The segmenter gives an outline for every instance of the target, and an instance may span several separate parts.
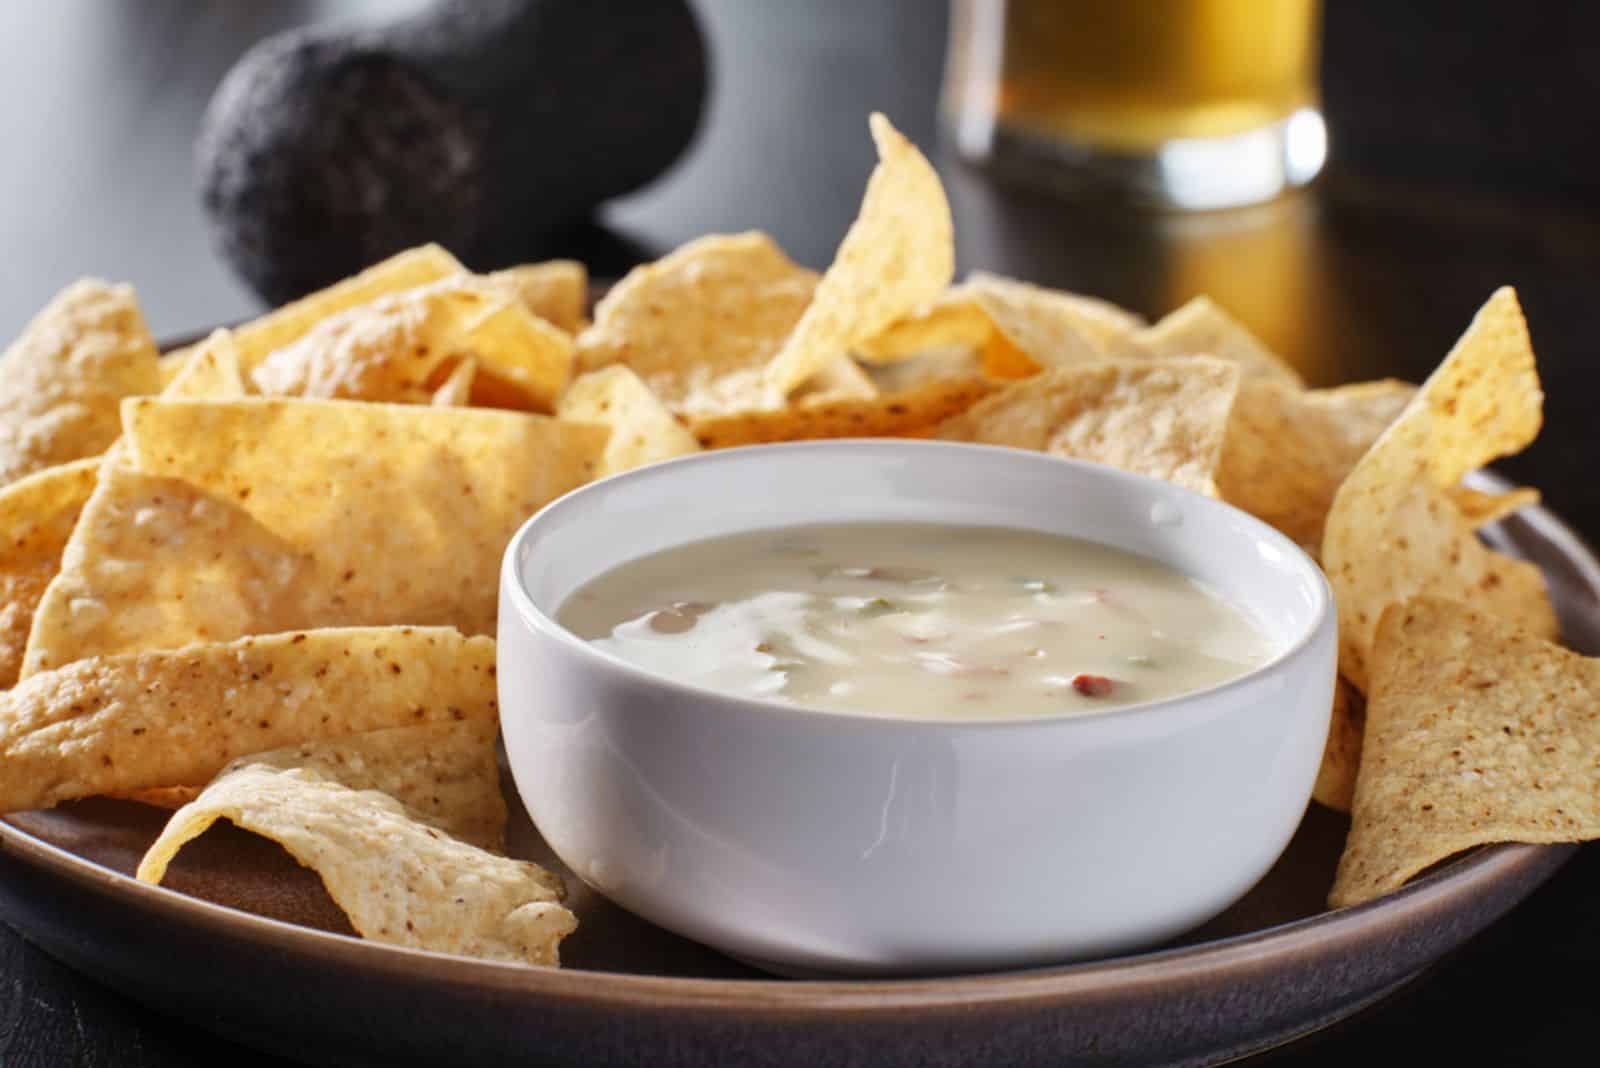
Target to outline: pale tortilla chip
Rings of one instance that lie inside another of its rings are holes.
[[[1329,902],[1334,907],[1353,905],[1392,891],[1428,867],[1466,849],[1491,842],[1572,842],[1600,838],[1600,717],[1600,662],[1567,651],[1494,617],[1491,612],[1449,600],[1425,597],[1389,606],[1381,620],[1374,650],[1362,764],[1355,791],[1352,825]]]
[[[1222,499],[1261,518],[1316,555],[1320,550],[1324,520],[1340,485],[1364,454],[1416,394],[1416,387],[1392,380],[1356,384],[1331,389],[1307,391],[1277,379],[1247,378],[1241,382],[1216,479]]]
[[[466,271],[448,251],[432,243],[398,253],[349,278],[290,303],[234,329],[242,372],[248,377],[267,355],[298,340],[324,319],[392,293],[423,286]],[[185,348],[167,354],[164,363],[178,367],[192,350]]]
[[[429,403],[445,375],[463,359],[474,359],[481,373],[493,373],[512,391],[507,406],[548,412],[571,374],[573,342],[564,332],[530,314],[517,299],[485,280],[463,276],[380,298],[323,320],[297,341],[268,355],[252,372],[251,381],[260,394],[401,403]]]
[[[445,629],[404,627],[324,630],[249,638],[226,644],[195,645],[179,650],[83,660],[59,670],[33,676],[0,697],[0,812],[39,808],[82,797],[205,782],[236,757],[313,740],[397,726],[460,721],[497,722],[494,642]]]
[[[1108,464],[1131,472],[1167,480],[1194,491],[1216,495],[1215,473],[1240,375],[1236,365],[1206,358],[1178,360],[1105,362],[1058,368],[1015,382],[940,426],[938,438],[1019,447]]]
[[[679,416],[713,415],[774,406],[763,389],[763,371],[803,315],[816,286],[816,274],[792,263],[765,233],[751,232],[734,235],[716,235],[689,242],[661,260],[634,269],[597,304],[593,324],[577,340],[579,371],[592,371],[616,363],[632,369],[669,410]]]
[[[461,361],[453,368],[448,376],[433,393],[430,399],[430,404],[437,407],[464,407],[471,406],[472,390],[477,378],[477,360],[468,358]]]
[[[102,454],[120,434],[120,403],[124,397],[157,393],[161,387],[157,350],[148,332],[131,287],[83,279],[60,293],[36,316],[0,359],[0,487],[43,469]]]
[[[1280,381],[1292,386],[1303,386],[1303,381],[1297,371],[1206,296],[1198,296],[1150,326],[1118,342],[1115,355],[1126,358],[1206,355],[1236,363],[1245,379],[1261,378]]]
[[[487,280],[514,293],[529,312],[574,336],[583,328],[588,286],[587,273],[583,264],[572,260],[554,260],[545,262],[520,265],[486,275]]]
[[[938,175],[921,153],[879,113],[871,115],[870,126],[880,160],[869,179],[860,212],[838,248],[833,262],[818,284],[815,297],[768,368],[766,378],[772,392],[783,395],[792,393],[833,359],[848,352],[934,299],[950,284],[955,266],[951,211]]]
[[[230,402],[128,401],[126,433],[138,471],[104,471],[37,614],[25,662],[25,675],[86,657],[310,627],[416,623],[452,625],[470,633],[493,634],[499,561],[509,536],[543,504],[593,477],[608,434],[604,428],[531,415],[463,409],[256,398]]]
[[[1555,637],[1558,628],[1538,568],[1486,549],[1473,535],[1474,523],[1456,509],[1449,494],[1464,473],[1529,444],[1538,431],[1542,401],[1533,356],[1513,291],[1504,288],[1492,297],[1395,423],[1381,436],[1341,485],[1327,516],[1322,556],[1338,602],[1341,639],[1340,670],[1365,692],[1373,635],[1385,605],[1421,594],[1467,599],[1544,637]]]
[[[1494,524],[1525,508],[1537,505],[1541,499],[1539,490],[1529,487],[1522,487],[1499,493],[1480,491],[1467,486],[1456,486],[1447,490],[1447,495],[1463,519],[1475,530]]]
[[[501,857],[452,837],[391,796],[368,787],[362,775],[347,783],[347,769],[321,760],[296,761],[294,752],[242,759],[228,768],[191,804],[178,811],[142,860],[136,875],[146,883],[159,884],[176,852],[221,819],[278,842],[301,864],[317,872],[329,894],[363,938],[394,945],[532,965],[558,965],[560,940],[576,929],[576,918],[559,903],[565,891],[558,877],[533,864]]]
[[[35,611],[47,587],[59,570],[62,554],[79,515],[95,486],[99,461],[93,458],[40,471],[0,489],[0,690],[11,687],[18,679]]]
[[[598,472],[601,477],[701,450],[693,435],[677,422],[632,370],[622,365],[614,365],[580,376],[561,398],[557,413],[561,419],[605,425],[611,432]]]
[[[247,389],[240,369],[238,351],[230,331],[220,329],[215,331],[188,355],[177,373],[161,391],[161,396],[172,399],[230,399],[246,396]]]
[[[1360,691],[1341,675],[1336,683],[1328,737],[1313,790],[1313,799],[1334,811],[1348,813],[1351,809],[1361,757],[1366,702]]]

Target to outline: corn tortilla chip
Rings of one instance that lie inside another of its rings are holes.
[[[751,411],[693,421],[692,428],[701,445],[710,448],[810,439],[871,436],[923,436],[943,421],[961,413],[1000,386],[982,372],[974,358],[961,349],[929,354],[874,369],[874,396],[862,397],[796,395],[785,408],[774,411]]]
[[[408,624],[454,625],[470,633],[493,634],[499,559],[514,529],[543,504],[592,477],[607,438],[606,428],[523,414],[446,408],[255,398],[229,402],[138,400],[127,405],[127,436],[138,471],[104,471],[36,616],[23,671],[27,675],[86,657],[318,626]]]
[[[1420,871],[1463,850],[1491,842],[1571,842],[1600,838],[1600,728],[1600,662],[1560,648],[1493,616],[1489,611],[1444,599],[1424,597],[1389,606],[1381,621],[1374,651],[1362,764],[1355,791],[1351,829],[1330,898],[1333,908],[1356,904],[1395,890]]]
[[[1336,492],[1350,471],[1417,392],[1414,386],[1392,380],[1356,384],[1331,389],[1307,391],[1275,378],[1243,379],[1216,477],[1222,498],[1269,523],[1316,555],[1320,550],[1324,522]]]
[[[0,488],[0,690],[11,687],[18,679],[35,611],[47,587],[59,570],[63,552],[80,513],[95,487],[99,460],[89,459],[47,469]]]
[[[610,436],[597,473],[604,476],[701,450],[693,436],[679,424],[631,369],[622,365],[614,365],[580,376],[560,400],[557,414],[561,419],[605,425],[610,429]]]
[[[942,439],[1012,446],[1108,464],[1128,471],[1162,479],[1199,492],[1216,495],[1214,477],[1240,375],[1235,365],[1205,357],[1181,360],[1105,362],[1053,369],[1011,384],[938,428]]]
[[[587,372],[617,363],[630,367],[674,415],[693,416],[778,406],[763,392],[763,372],[803,314],[816,286],[816,274],[792,263],[765,233],[751,232],[734,235],[715,235],[690,242],[659,261],[634,269],[597,304],[593,325],[577,338],[578,369]]]
[[[1293,368],[1206,296],[1198,296],[1156,323],[1118,342],[1114,355],[1124,358],[1206,355],[1236,363],[1245,379],[1261,378],[1283,382],[1291,386],[1303,386],[1303,380]]]
[[[529,312],[569,334],[575,335],[583,328],[588,284],[586,269],[583,264],[572,260],[554,260],[538,263],[524,264],[486,275],[488,281],[515,295]]]
[[[89,659],[27,679],[0,698],[0,812],[39,808],[82,797],[206,782],[231,760],[244,755],[320,739],[397,726],[460,721],[495,722],[494,643],[487,638],[467,638],[447,628],[329,629],[249,638],[226,644],[195,645],[179,650]]]
[[[558,965],[560,940],[576,929],[576,918],[559,903],[565,892],[558,878],[529,862],[507,859],[453,838],[394,798],[360,783],[346,784],[342,768],[315,759],[297,763],[291,753],[242,760],[229,767],[191,803],[176,813],[142,860],[136,875],[145,882],[159,884],[176,852],[221,818],[277,842],[302,864],[318,873],[333,900],[365,939],[413,948],[534,965]]]
[[[477,361],[469,358],[460,361],[450,372],[448,376],[431,395],[430,404],[437,407],[464,407],[471,406],[472,390],[477,378]]]
[[[243,397],[247,391],[240,368],[237,348],[230,331],[218,329],[210,335],[188,355],[177,373],[160,392],[162,396],[175,399],[227,399]]]
[[[880,114],[874,112],[869,122],[880,160],[869,179],[860,212],[838,248],[833,262],[818,284],[815,297],[768,368],[766,378],[772,392],[787,396],[826,365],[934,299],[950,284],[955,266],[950,208],[937,173],[919,151]]]
[[[1313,791],[1313,799],[1334,811],[1350,813],[1360,763],[1365,717],[1366,698],[1342,675],[1336,682],[1329,733]]]
[[[1467,486],[1455,486],[1446,491],[1450,500],[1465,521],[1474,529],[1481,529],[1505,518],[1524,508],[1537,505],[1542,497],[1536,488],[1522,487],[1499,493],[1480,491]]]
[[[260,394],[400,403],[428,403],[452,367],[470,357],[484,373],[494,372],[511,391],[507,406],[548,412],[571,373],[572,347],[570,336],[530,314],[520,302],[485,280],[462,276],[377,299],[323,320],[295,342],[268,355],[252,372],[251,381]]]
[[[269,354],[298,340],[324,319],[392,293],[423,286],[466,271],[448,251],[432,243],[398,253],[349,278],[283,306],[234,330],[243,374],[248,376]],[[192,349],[180,349],[168,354],[164,361],[173,366],[179,365]]]
[[[1322,557],[1339,605],[1341,671],[1366,692],[1373,636],[1385,605],[1420,594],[1468,599],[1545,637],[1555,637],[1558,628],[1538,569],[1492,551],[1475,539],[1473,522],[1456,509],[1450,494],[1464,473],[1527,445],[1538,432],[1542,400],[1532,352],[1513,292],[1505,288],[1491,297],[1446,358],[1396,420],[1352,470],[1335,497],[1326,520]]]
[[[130,287],[83,279],[60,293],[36,316],[0,359],[0,486],[47,468],[103,453],[121,433],[119,407],[124,397],[157,393],[161,387],[157,352]]]

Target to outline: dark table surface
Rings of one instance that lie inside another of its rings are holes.
[[[954,208],[961,269],[984,268],[1094,293],[1155,316],[1196,293],[1209,292],[1320,384],[1391,374],[1420,380],[1441,356],[1495,286],[1516,284],[1530,322],[1547,394],[1545,435],[1502,470],[1542,488],[1547,504],[1589,536],[1600,536],[1600,482],[1593,475],[1600,256],[1600,206],[1593,200],[1586,64],[1574,58],[1598,20],[1579,5],[1549,5],[1541,32],[1502,26],[1488,8],[1455,8],[1453,35],[1378,3],[1330,5],[1325,75],[1336,162],[1313,193],[1247,213],[1167,218],[1069,206],[1038,194],[999,188],[940,153]],[[208,94],[231,62],[259,36],[302,21],[407,11],[417,2],[235,4],[229,0],[54,0],[49,4],[0,4],[0,38],[9,46],[0,73],[0,248],[0,334],[10,335],[60,285],[87,272],[135,283],[157,333],[183,333],[253,312],[256,302],[213,258],[190,178],[189,145]],[[863,119],[880,108],[922,145],[938,144],[935,105],[944,41],[944,5],[933,2],[699,0],[717,70],[708,116],[692,151],[662,180],[534,255],[578,255],[604,275],[703,232],[766,228],[799,260],[822,267],[852,216],[873,155]],[[1440,1062],[1509,1064],[1564,1061],[1592,1042],[1595,999],[1587,979],[1600,963],[1600,849],[1589,847],[1541,891],[1410,990],[1341,1027],[1272,1055],[1286,1064],[1366,1063],[1420,1043]],[[68,970],[0,927],[0,1065],[160,1066],[276,1063],[206,1033],[203,1021],[169,1021]]]

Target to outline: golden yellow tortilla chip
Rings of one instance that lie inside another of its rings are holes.
[[[160,392],[163,397],[175,399],[227,399],[243,397],[247,392],[239,364],[238,351],[230,331],[218,329],[191,351],[176,374]]]
[[[1315,555],[1320,551],[1324,520],[1342,481],[1416,393],[1416,387],[1390,379],[1310,392],[1278,379],[1249,378],[1241,382],[1216,479],[1222,499],[1268,522]]]
[[[1489,611],[1444,599],[1425,597],[1389,606],[1380,623],[1373,658],[1362,763],[1355,791],[1351,828],[1329,901],[1333,908],[1356,904],[1400,888],[1413,875],[1463,850],[1491,842],[1572,842],[1600,838],[1600,662],[1567,651],[1494,617]]]
[[[392,293],[423,286],[466,271],[448,251],[432,243],[398,253],[349,278],[290,303],[234,329],[242,372],[248,377],[267,355],[298,340],[324,319]],[[176,367],[192,350],[180,349],[168,354],[164,361]]]
[[[403,403],[428,403],[449,371],[464,359],[473,359],[482,373],[493,373],[513,391],[512,403],[518,408],[548,411],[571,374],[572,341],[564,332],[531,315],[519,301],[485,280],[463,276],[380,298],[323,320],[297,341],[268,355],[251,373],[252,383],[260,394]]]
[[[95,487],[99,461],[93,458],[43,470],[0,489],[0,690],[11,687],[18,679],[35,611],[47,587],[60,568],[63,551],[83,507]]]
[[[1348,813],[1351,809],[1361,757],[1366,702],[1360,691],[1341,675],[1336,682],[1329,732],[1313,792],[1313,799],[1334,811]]]
[[[26,675],[86,657],[317,626],[405,624],[449,624],[471,633],[494,633],[499,560],[511,533],[544,503],[592,478],[608,435],[605,428],[531,415],[464,409],[256,398],[230,402],[138,400],[127,403],[127,438],[137,471],[105,470],[36,615],[23,670]]]
[[[1537,488],[1523,487],[1497,493],[1485,492],[1465,486],[1456,486],[1447,490],[1447,494],[1462,518],[1474,529],[1481,529],[1505,518],[1524,508],[1534,506],[1540,502],[1541,496]]]
[[[751,444],[826,438],[878,436],[924,436],[940,423],[968,409],[1001,385],[984,374],[977,358],[963,349],[934,352],[872,369],[869,396],[796,394],[786,407],[773,411],[756,410],[696,420],[690,426],[704,448],[721,448]]]
[[[583,264],[572,260],[553,260],[539,263],[525,264],[488,274],[487,280],[514,293],[528,311],[569,334],[575,335],[583,328],[588,286],[587,273]]]
[[[1341,639],[1340,669],[1365,692],[1374,631],[1385,606],[1421,594],[1468,599],[1545,637],[1555,637],[1557,625],[1538,568],[1488,550],[1473,536],[1474,523],[1455,508],[1450,493],[1464,473],[1526,445],[1538,432],[1542,399],[1532,353],[1513,292],[1505,288],[1493,296],[1404,411],[1358,463],[1337,492],[1327,517],[1321,555],[1338,602]]]
[[[833,262],[818,284],[815,297],[768,368],[766,378],[772,393],[790,394],[833,359],[845,354],[934,299],[950,284],[955,266],[950,208],[937,173],[919,151],[880,114],[873,113],[869,123],[880,161],[869,179],[860,212],[838,248]]]
[[[471,406],[472,390],[477,378],[477,363],[475,359],[468,358],[457,363],[448,376],[435,390],[430,399],[430,404],[439,407],[464,407]]]
[[[526,964],[557,966],[561,939],[576,929],[576,918],[559,903],[565,891],[558,877],[531,863],[504,858],[450,836],[413,808],[371,786],[369,775],[349,776],[347,766],[281,752],[245,758],[230,766],[191,803],[176,813],[142,860],[136,875],[145,882],[159,884],[176,852],[221,818],[279,843],[301,864],[317,872],[329,894],[363,938],[399,946]]]
[[[770,407],[763,389],[762,373],[802,316],[816,286],[816,274],[792,263],[765,233],[750,232],[734,235],[716,235],[689,242],[661,260],[634,269],[597,304],[593,324],[578,337],[578,369],[585,372],[618,363],[631,368],[671,412],[684,417]]]
[[[1115,355],[1126,358],[1206,355],[1236,363],[1245,379],[1261,378],[1280,381],[1293,386],[1303,386],[1299,373],[1206,296],[1198,296],[1150,326],[1131,335],[1117,343]]]
[[[701,450],[693,435],[678,423],[633,371],[624,365],[614,365],[580,376],[562,397],[556,414],[563,419],[607,426],[611,433],[597,474],[604,476]]]
[[[1112,361],[1057,368],[1011,384],[939,427],[939,438],[1025,448],[1106,464],[1139,474],[1164,479],[1198,492],[1216,495],[1214,477],[1240,376],[1237,367],[1224,361],[1198,358],[1155,361]]]
[[[47,807],[71,799],[157,787],[204,783],[236,757],[304,742],[396,726],[459,721],[497,722],[494,643],[486,638],[468,638],[450,629],[405,627],[310,631],[249,638],[226,644],[193,645],[180,650],[90,659],[26,679],[0,698],[0,812]]]
[[[157,352],[130,287],[83,279],[59,293],[28,325],[21,336],[0,357],[0,486],[47,468],[103,453],[121,433],[119,406],[124,397],[157,393],[161,387]]]

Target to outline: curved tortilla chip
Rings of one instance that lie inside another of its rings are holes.
[[[520,265],[485,275],[486,280],[514,294],[529,312],[569,334],[576,335],[583,327],[588,291],[587,271],[582,263],[572,260],[553,260],[544,262]]]
[[[1471,847],[1492,842],[1571,842],[1600,838],[1600,718],[1600,661],[1567,651],[1479,609],[1445,599],[1423,597],[1389,606],[1380,621],[1373,659],[1364,744],[1348,839],[1329,900],[1331,907],[1351,906],[1394,890],[1431,865]]]
[[[93,458],[41,471],[0,489],[0,690],[11,687],[18,679],[35,611],[49,583],[59,571],[63,552],[84,506],[94,490],[100,461]]]
[[[1173,357],[1206,355],[1238,364],[1244,379],[1269,379],[1300,388],[1304,384],[1298,372],[1206,296],[1198,296],[1152,325],[1117,342],[1114,355],[1123,358]]]
[[[933,300],[949,285],[955,268],[951,211],[938,175],[922,154],[882,114],[874,113],[868,121],[880,160],[869,179],[860,212],[843,239],[830,266],[818,284],[815,297],[766,371],[766,381],[772,392],[782,395],[792,393],[833,359],[849,352],[893,323]]]
[[[342,769],[323,760],[296,761],[293,754],[277,753],[243,760],[229,767],[191,803],[178,811],[142,859],[136,876],[147,883],[159,883],[176,852],[221,818],[279,843],[301,864],[318,872],[330,896],[364,938],[389,944],[495,960],[550,966],[559,964],[559,943],[576,928],[576,918],[559,903],[565,892],[558,878],[532,863],[505,858],[453,838],[386,793],[346,781]]]
[[[614,365],[580,376],[564,394],[558,407],[558,416],[563,419],[608,426],[611,433],[597,475],[604,476],[701,450],[693,435],[677,422],[632,370],[624,365]]]

